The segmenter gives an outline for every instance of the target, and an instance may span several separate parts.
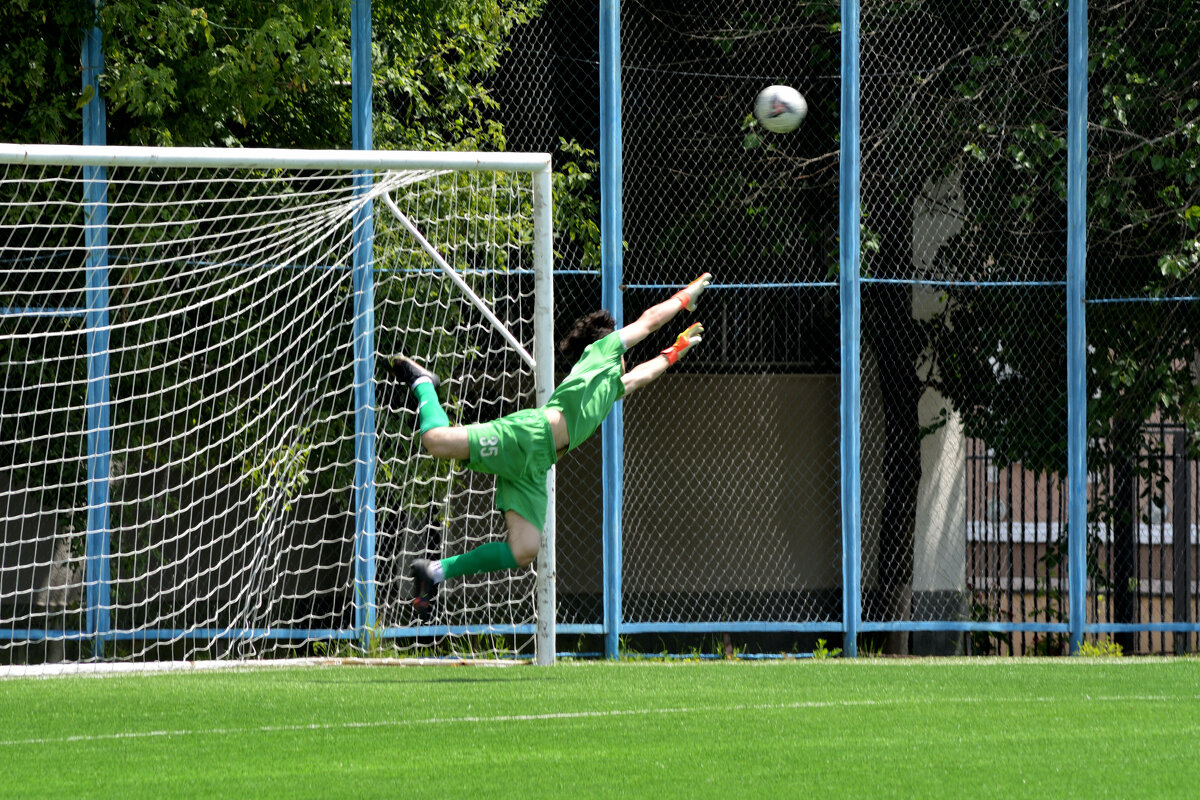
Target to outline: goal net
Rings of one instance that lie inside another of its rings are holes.
[[[549,158],[542,155],[0,146],[0,665],[342,656],[553,657],[553,512],[538,569],[463,578],[443,586],[433,620],[415,618],[407,567],[414,557],[450,555],[504,535],[503,518],[494,510],[492,479],[422,453],[407,390],[388,379],[385,356],[403,351],[442,376],[451,422],[466,425],[539,403],[552,389]]]

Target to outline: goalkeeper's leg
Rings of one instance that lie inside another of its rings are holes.
[[[504,513],[508,537],[506,542],[488,542],[460,555],[446,557],[440,561],[425,561],[428,580],[434,585],[448,579],[468,575],[523,568],[534,561],[540,546],[540,531],[517,513],[510,510]]]
[[[460,555],[447,557],[439,560],[416,559],[412,562],[410,573],[414,583],[413,606],[420,619],[429,619],[432,615],[439,584],[449,578],[520,568],[532,563],[540,545],[540,531],[517,513],[510,511],[505,512],[508,542],[488,542]]]
[[[409,567],[414,584],[413,606],[421,619],[431,618],[439,584],[448,578],[525,567],[536,557],[540,544],[540,530],[534,523],[512,510],[505,510],[505,519],[509,541],[485,543],[465,553],[436,561],[416,558]],[[405,356],[389,358],[388,365],[393,375],[408,386],[418,400],[418,420],[423,446],[434,457],[461,460],[471,459],[470,434],[467,427],[451,426],[437,394],[440,382],[436,375]],[[546,501],[543,475],[541,483],[534,481],[535,491],[529,492],[516,487],[506,488],[508,482],[501,480],[498,485],[499,492],[515,492],[520,496],[514,501],[542,511],[543,518]],[[535,511],[528,516],[538,516]]]
[[[404,356],[394,356],[388,360],[389,371],[400,381],[407,385],[417,400],[418,423],[423,445],[428,453],[438,458],[466,460],[469,456],[469,442],[465,428],[451,425],[441,403],[439,392],[441,381],[434,373],[421,366],[411,358]]]

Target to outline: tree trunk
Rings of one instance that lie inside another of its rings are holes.
[[[915,369],[919,346],[917,329],[912,317],[911,286],[887,284],[872,286],[864,308],[863,331],[876,358],[883,412],[883,433],[881,441],[864,441],[864,453],[877,448],[882,454],[880,466],[883,477],[874,598],[870,619],[902,620],[911,618],[916,504],[921,465],[918,409],[921,387]],[[908,653],[909,633],[890,634],[885,645],[886,651],[902,654]],[[903,257],[907,250],[902,248],[894,257]]]

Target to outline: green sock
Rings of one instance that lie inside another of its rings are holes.
[[[442,408],[433,383],[429,381],[422,381],[411,387],[418,400],[418,418],[420,426],[420,433],[423,434],[435,428],[448,426],[450,423],[448,417]]]
[[[463,554],[442,559],[441,564],[445,579],[461,576],[508,569],[516,569],[518,566],[508,542],[491,542],[479,546]]]

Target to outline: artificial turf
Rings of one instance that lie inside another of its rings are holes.
[[[325,666],[0,680],[0,797],[470,797],[1031,797],[1195,797],[1200,788],[1200,660],[861,659],[770,662],[564,663],[548,668]]]

